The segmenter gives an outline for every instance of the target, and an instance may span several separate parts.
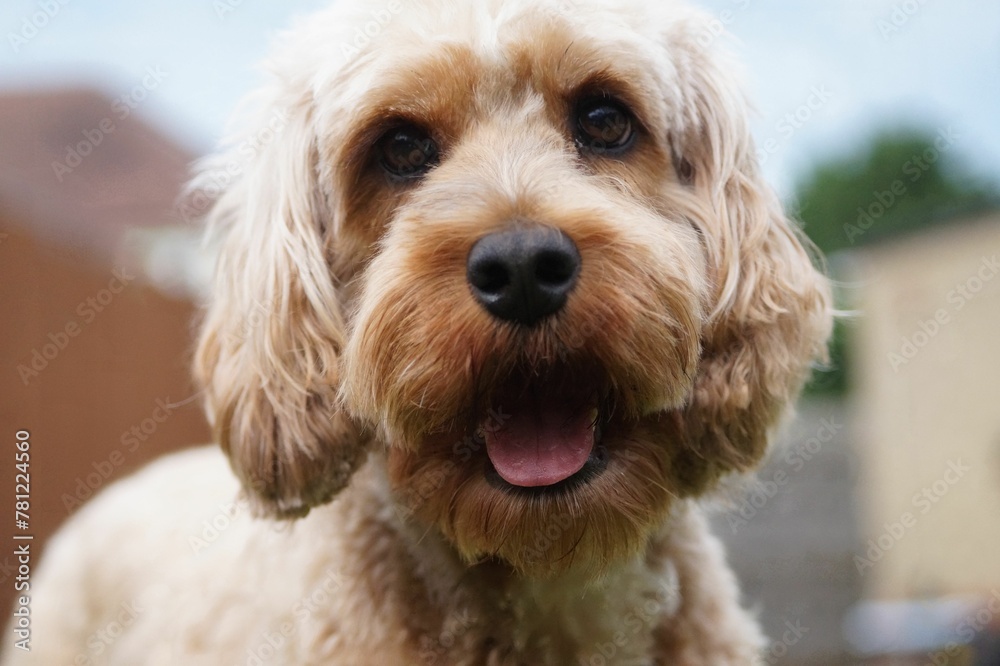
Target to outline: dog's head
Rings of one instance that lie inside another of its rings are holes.
[[[758,170],[742,97],[705,17],[677,3],[630,0],[485,0],[481,2],[390,0],[313,16],[284,38],[254,128],[204,168],[202,184],[227,181],[209,216],[221,248],[214,299],[206,318],[197,361],[217,435],[260,513],[297,516],[338,493],[374,442],[386,454],[393,490],[415,520],[437,527],[467,558],[494,557],[529,575],[578,568],[593,572],[640,548],[664,518],[673,499],[705,492],[724,474],[751,468],[765,452],[769,434],[821,351],[830,327],[829,289]]]

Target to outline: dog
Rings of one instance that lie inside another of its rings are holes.
[[[206,223],[219,260],[194,362],[218,445],[174,454],[103,491],[53,538],[32,588],[32,652],[8,649],[6,664],[190,665],[195,664],[559,666],[581,665],[740,666],[759,662],[765,640],[753,615],[741,607],[738,586],[702,507],[726,481],[754,469],[815,362],[822,361],[831,323],[830,286],[812,251],[761,175],[734,66],[716,42],[712,18],[676,0],[377,0],[340,3],[297,24],[277,44],[267,84],[252,96],[242,131],[203,164],[192,191],[213,196]]]

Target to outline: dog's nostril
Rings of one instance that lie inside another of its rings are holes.
[[[475,271],[470,271],[469,278],[475,288],[487,293],[496,293],[501,292],[510,285],[510,274],[507,267],[502,263],[498,261],[487,261],[478,266]]]
[[[572,256],[565,252],[556,250],[549,250],[539,254],[535,270],[535,276],[537,280],[545,285],[558,286],[574,278],[578,265]]]
[[[530,326],[559,311],[566,303],[569,293],[575,285],[581,266],[581,259],[575,244],[568,236],[556,230],[538,227],[526,229],[515,229],[488,235],[474,244],[467,261],[467,278],[474,296],[488,312],[500,319]]]

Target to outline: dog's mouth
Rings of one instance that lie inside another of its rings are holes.
[[[495,473],[499,481],[514,488],[529,489],[549,489],[566,486],[580,479],[593,476],[603,468],[604,452],[601,443],[603,427],[599,392],[587,386],[587,381],[564,380],[513,382],[493,397],[493,407],[488,418],[480,427],[490,465],[487,474]]]

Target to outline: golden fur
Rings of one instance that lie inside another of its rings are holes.
[[[255,516],[299,519],[283,539],[267,539],[271,522],[240,518],[240,562],[176,553],[172,588],[215,574],[232,578],[213,594],[220,613],[235,613],[242,573],[270,563],[287,591],[266,593],[279,609],[322,579],[318,572],[333,563],[347,577],[328,613],[297,625],[291,647],[266,664],[746,664],[761,641],[695,502],[726,475],[751,470],[764,454],[771,433],[822,351],[830,328],[829,289],[757,166],[744,101],[729,64],[709,43],[704,16],[677,2],[645,0],[481,1],[414,0],[339,6],[302,23],[283,40],[247,131],[280,116],[284,126],[220,195],[209,216],[210,235],[219,248],[217,278],[196,358],[216,434]],[[604,472],[562,493],[517,493],[491,482],[484,472],[483,429],[499,426],[512,385],[596,401],[602,415]],[[471,245],[493,231],[534,224],[560,230],[574,241],[583,262],[579,282],[563,310],[531,329],[500,322],[474,302],[465,278]],[[622,157],[577,151],[569,122],[574,103],[587,93],[616,97],[633,111],[638,133],[634,148]],[[372,145],[400,120],[427,128],[441,150],[441,163],[416,182],[400,183],[386,177],[372,158]],[[180,661],[148,659],[147,663],[242,663],[255,636],[204,631],[195,642],[186,623],[173,633],[146,628],[144,645],[158,641]],[[623,618],[644,603],[653,616],[621,645],[615,640]],[[354,28],[386,16],[371,44],[352,52]],[[37,617],[38,625],[76,637],[87,634],[56,619]],[[177,478],[196,464],[194,454],[163,463]],[[234,148],[204,163],[205,180],[234,157]],[[127,639],[95,663],[126,664]],[[60,557],[52,553],[46,574],[57,580]],[[288,574],[286,565],[313,562],[306,573]],[[52,548],[71,548],[73,528]]]

